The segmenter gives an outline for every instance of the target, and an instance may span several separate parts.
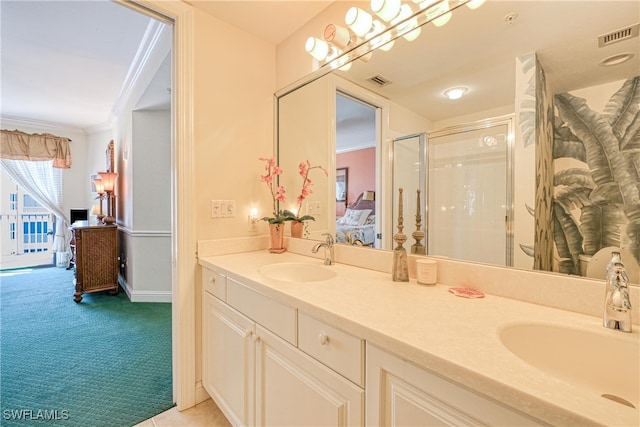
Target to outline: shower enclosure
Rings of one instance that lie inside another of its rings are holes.
[[[422,230],[426,235],[424,243],[427,255],[444,256],[456,259],[508,266],[513,265],[512,152],[512,127],[510,119],[479,121],[470,125],[450,128],[436,132],[407,136],[394,140],[393,150],[393,213],[394,225],[397,224],[398,188],[404,188],[404,205],[405,233],[408,237],[407,248],[412,244],[411,233],[415,230],[416,190],[421,189]]]

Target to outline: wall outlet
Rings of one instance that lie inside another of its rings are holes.
[[[224,202],[223,217],[228,218],[234,218],[235,216],[235,200],[228,200]]]
[[[307,206],[307,213],[310,215],[320,215],[321,213],[321,202],[319,201],[308,201]]]

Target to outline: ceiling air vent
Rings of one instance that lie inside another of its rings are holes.
[[[366,79],[370,82],[376,85],[377,86],[382,87],[387,85],[391,83],[390,81],[383,77],[379,75],[377,75]]]
[[[598,37],[598,46],[601,47],[607,46],[611,44],[632,38],[637,37],[639,34],[640,24],[637,24],[621,29],[602,35]]]

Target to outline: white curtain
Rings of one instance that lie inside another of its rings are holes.
[[[36,201],[56,216],[56,232],[53,243],[53,252],[69,253],[71,234],[68,228],[68,220],[63,210],[63,169],[53,167],[54,160],[45,161],[16,160],[1,158],[0,164],[7,174],[13,179]]]

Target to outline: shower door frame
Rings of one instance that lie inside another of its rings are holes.
[[[514,260],[514,208],[513,203],[514,197],[513,193],[514,189],[514,117],[513,113],[508,115],[485,119],[458,125],[447,127],[437,131],[427,132],[426,142],[425,165],[425,175],[426,179],[425,186],[425,202],[426,206],[425,211],[425,220],[424,222],[425,232],[429,233],[429,202],[430,198],[429,173],[429,154],[430,140],[437,137],[449,136],[462,133],[492,128],[498,126],[506,126],[507,130],[506,177],[505,238],[506,236],[505,258],[505,266],[509,267],[513,266]],[[427,256],[429,254],[428,239],[425,235],[425,244]]]

